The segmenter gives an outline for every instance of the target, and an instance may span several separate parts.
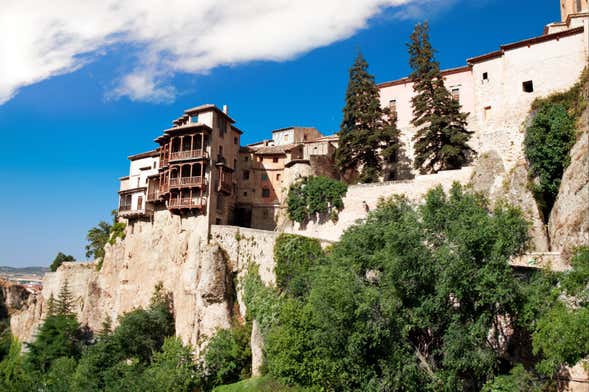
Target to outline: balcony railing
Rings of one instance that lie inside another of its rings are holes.
[[[191,150],[172,152],[170,155],[170,161],[180,160],[191,159],[206,157],[206,151],[201,149],[197,149],[199,150]]]
[[[200,186],[205,185],[205,180],[206,179],[201,176],[195,176],[191,177],[182,177],[170,178],[170,188],[175,188],[187,186]]]
[[[218,191],[227,192],[225,193],[231,194],[233,187],[233,185],[231,181],[221,181],[218,186]]]
[[[160,191],[156,189],[157,190],[150,190],[147,195],[147,201],[149,202],[153,202],[158,200],[160,195]]]
[[[206,199],[202,198],[197,199],[187,198],[171,198],[169,202],[169,208],[204,208],[206,204]]]
[[[131,205],[120,205],[119,208],[119,212],[128,211],[132,209]]]

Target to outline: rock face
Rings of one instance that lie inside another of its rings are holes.
[[[589,127],[588,123],[589,111],[586,109],[580,120],[578,128],[579,132],[577,140],[570,153],[571,162],[564,173],[558,195],[550,215],[548,226],[553,249],[559,249],[567,257],[576,246],[589,245]]]
[[[480,157],[474,169],[470,184],[473,190],[487,195],[493,203],[502,200],[519,207],[531,224],[529,233],[531,242],[529,250],[537,252],[545,252],[549,250],[549,242],[545,227],[540,215],[536,202],[531,192],[528,188],[528,169],[525,161],[520,161],[508,172],[505,171],[503,160],[496,151],[489,151]]]

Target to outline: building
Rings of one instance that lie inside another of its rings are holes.
[[[119,216],[127,218],[136,217],[142,217],[148,215],[148,194],[147,190],[148,184],[148,179],[158,175],[160,155],[158,149],[143,153],[129,156],[130,164],[129,175],[125,177],[120,178],[119,203]]]
[[[524,134],[520,128],[526,117],[533,99],[572,87],[587,64],[589,46],[587,0],[561,0],[562,21],[546,25],[543,35],[500,46],[497,51],[470,58],[464,66],[442,71],[446,87],[460,103],[464,112],[468,112],[468,128],[475,133],[471,140],[471,147],[480,154],[494,149],[504,161],[507,170],[520,159]],[[412,117],[411,99],[414,95],[413,84],[407,77],[397,80],[379,84],[381,107],[387,106],[397,113],[398,125],[407,156],[412,161],[414,147],[412,139],[417,130],[410,124]]]

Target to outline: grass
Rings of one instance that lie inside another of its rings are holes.
[[[287,386],[274,379],[269,376],[264,376],[260,377],[256,377],[241,381],[237,383],[226,385],[216,387],[212,392],[303,392],[304,389],[297,387],[293,387]]]

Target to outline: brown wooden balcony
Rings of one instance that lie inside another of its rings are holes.
[[[224,192],[228,194],[231,194],[233,189],[233,185],[231,181],[221,181],[218,185],[218,191]]]
[[[206,179],[201,176],[194,176],[190,177],[180,177],[170,178],[169,188],[176,188],[196,186],[202,186],[206,185]]]
[[[156,190],[150,190],[147,195],[147,201],[150,202],[155,202],[159,200],[160,193],[159,189],[154,189]]]
[[[205,150],[201,149],[196,149],[198,150],[189,150],[173,152],[170,154],[170,158],[169,160],[170,162],[174,161],[183,160],[203,158],[206,158],[207,153]]]
[[[120,205],[118,210],[120,211],[118,212],[130,211],[132,209],[131,205]]]
[[[195,200],[191,198],[187,197],[181,198],[171,198],[168,205],[169,209],[193,208],[197,208],[201,209],[206,206],[206,198],[199,198]]]

